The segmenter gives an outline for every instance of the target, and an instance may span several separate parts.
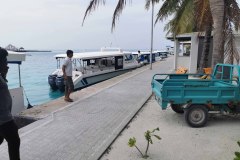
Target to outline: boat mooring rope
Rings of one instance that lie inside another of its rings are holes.
[[[32,108],[33,107],[30,103],[24,88],[22,87],[24,86],[21,86],[23,89],[24,94],[28,103],[27,108],[28,109]]]

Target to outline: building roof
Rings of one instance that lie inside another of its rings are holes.
[[[202,38],[205,36],[205,32],[191,32],[193,33],[188,33],[180,34],[175,37],[178,41],[191,41],[191,39],[192,35],[197,34],[198,34],[199,37]],[[174,41],[174,37],[172,36],[167,36],[166,38],[169,40]]]

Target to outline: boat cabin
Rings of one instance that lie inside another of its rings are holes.
[[[140,66],[140,65],[133,57],[131,52],[124,52],[118,48],[112,49],[114,48],[102,48],[101,51],[95,52],[88,52],[74,53],[72,58],[73,64],[73,72],[72,77],[74,85],[74,89],[79,89],[104,80],[108,79],[121,74],[128,71],[128,70],[136,68]],[[64,80],[62,76],[63,75],[62,70],[61,61],[66,58],[67,54],[59,54],[54,57],[57,59],[57,69],[50,76],[49,74],[48,80],[49,84],[53,90],[56,89],[64,90]]]
[[[133,52],[133,54],[134,58],[138,60],[139,63],[145,64],[149,64],[150,62],[150,55],[152,55],[152,62],[155,62],[156,61],[155,56],[155,55],[153,52],[152,54],[148,51],[140,51],[140,53],[136,52]]]

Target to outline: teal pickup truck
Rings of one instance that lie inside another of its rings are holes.
[[[240,113],[240,89],[239,82],[240,66],[236,65],[224,64],[217,64],[214,69],[213,73],[210,75],[211,79],[204,79],[196,78],[198,74],[157,74],[153,76],[151,84],[153,93],[158,103],[164,111],[169,105],[175,113],[184,113],[185,119],[188,124],[193,127],[200,127],[204,126],[207,122],[208,118],[208,114],[212,111],[216,111],[220,113],[226,112],[233,113]]]

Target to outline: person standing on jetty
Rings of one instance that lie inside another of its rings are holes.
[[[12,106],[12,99],[10,93],[8,89],[6,76],[7,76],[8,69],[7,60],[8,52],[4,49],[0,47],[0,100],[0,144],[2,143],[4,139],[6,140],[8,144],[8,148],[9,156],[10,160],[20,160],[20,154],[19,150],[20,146],[20,140],[18,132],[18,128],[14,120],[13,119],[11,112]]]
[[[72,59],[71,59],[73,56],[73,51],[71,50],[67,50],[67,53],[66,51],[67,56],[63,64],[62,68],[65,85],[65,98],[64,100],[68,102],[72,102],[74,101],[70,98],[70,94],[73,92],[74,88],[72,77]]]

